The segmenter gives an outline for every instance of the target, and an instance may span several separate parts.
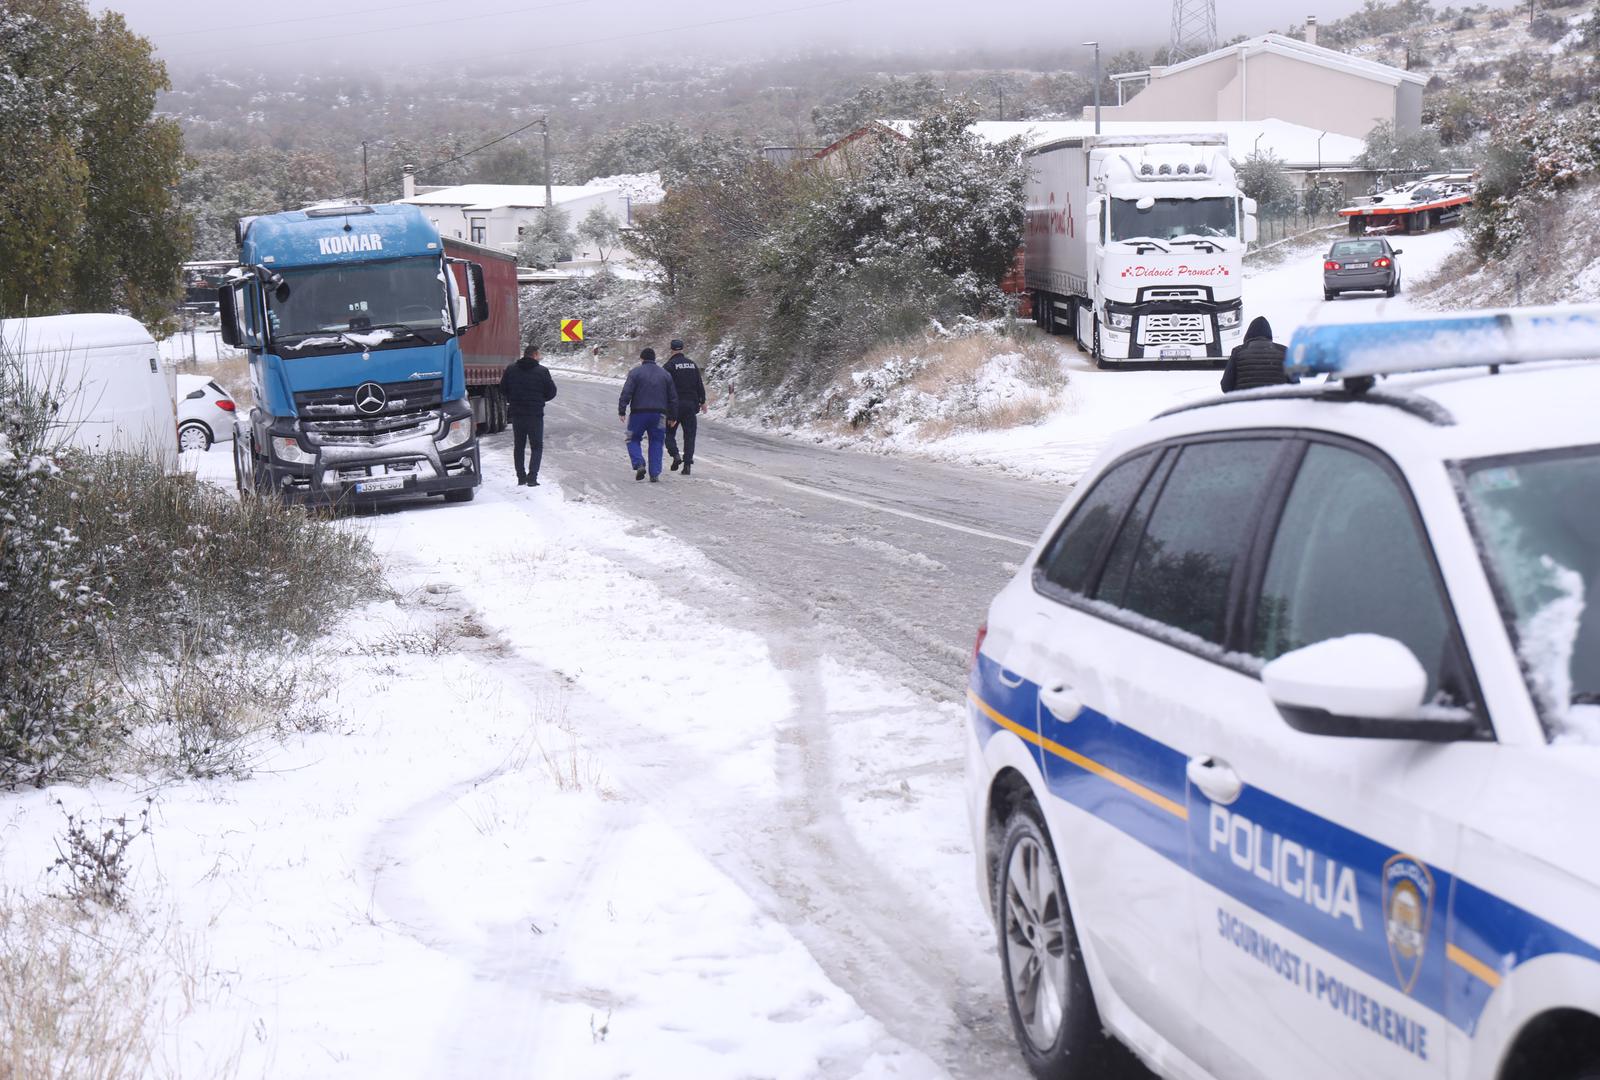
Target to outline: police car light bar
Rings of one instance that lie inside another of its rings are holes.
[[[1307,326],[1294,331],[1285,360],[1285,371],[1295,375],[1329,375],[1336,378],[1358,378],[1386,374],[1560,359],[1600,359],[1600,304],[1481,310],[1420,320]]]

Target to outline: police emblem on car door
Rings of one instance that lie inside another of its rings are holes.
[[[1399,987],[1409,995],[1415,986],[1425,952],[1433,905],[1434,885],[1432,874],[1425,865],[1408,855],[1396,854],[1386,861],[1381,878],[1385,934]]]

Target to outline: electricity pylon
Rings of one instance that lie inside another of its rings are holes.
[[[1215,0],[1173,0],[1169,63],[1175,64],[1214,50],[1217,45],[1216,14]]]

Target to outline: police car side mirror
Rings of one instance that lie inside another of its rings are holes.
[[[1266,664],[1260,675],[1268,694],[1287,723],[1299,732],[1318,735],[1445,742],[1477,737],[1480,726],[1475,717],[1463,710],[1426,715],[1422,704],[1428,677],[1409,647],[1392,638],[1371,634],[1355,634],[1316,643],[1287,653]]]

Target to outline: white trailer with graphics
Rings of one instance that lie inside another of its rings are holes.
[[[1049,332],[1069,333],[1103,367],[1220,366],[1243,335],[1242,254],[1256,234],[1255,204],[1238,190],[1224,134],[1088,136],[1051,141],[1026,152],[1032,167],[1027,192],[1024,274],[1036,321]]]

